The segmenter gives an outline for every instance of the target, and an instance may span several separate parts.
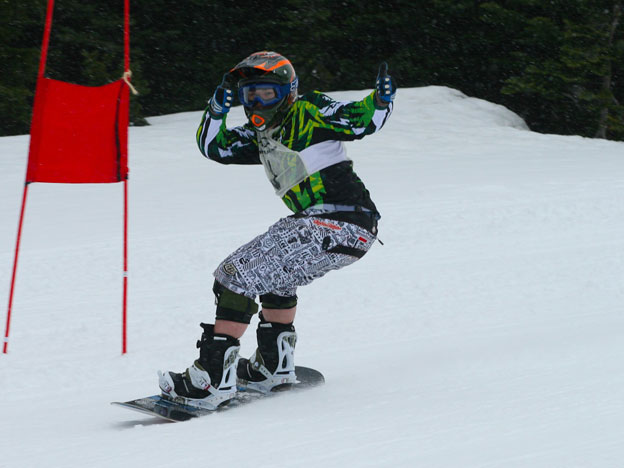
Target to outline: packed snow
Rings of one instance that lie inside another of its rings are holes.
[[[624,454],[624,143],[533,133],[518,116],[504,108],[441,86],[399,90],[391,119],[380,132],[346,147],[382,214],[379,243],[358,263],[299,290],[297,363],[322,370],[327,380],[323,387],[266,400],[187,423],[172,424],[108,404],[157,393],[157,369],[182,371],[196,358],[199,323],[213,320],[212,270],[229,253],[290,212],[274,194],[261,166],[223,166],[201,157],[194,139],[200,111],[150,118],[151,126],[130,129],[129,353],[121,357],[123,185],[76,185],[32,184],[27,203],[8,354],[0,356],[0,466],[5,468],[48,467],[176,467],[223,466],[256,467],[621,467]],[[0,304],[7,304],[28,147],[28,136],[0,137]],[[250,355],[255,348],[255,319],[242,341],[242,355]],[[339,100],[361,99],[369,90],[332,93]],[[244,122],[242,108],[232,109],[229,125]]]

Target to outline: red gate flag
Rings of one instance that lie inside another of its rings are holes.
[[[104,183],[123,182],[124,188],[123,294],[122,299],[122,355],[127,352],[128,218],[128,138],[130,73],[129,20],[129,0],[124,0],[124,74],[121,80],[100,87],[90,87],[49,79],[44,76],[54,5],[54,0],[48,1],[33,113],[28,164],[18,228],[3,347],[3,353],[7,353],[20,243],[29,184],[33,182],[66,183]]]
[[[96,87],[83,86],[40,77],[38,81],[32,121],[30,148],[26,182],[81,183],[107,183],[127,180],[128,170],[127,145],[128,131],[129,87],[123,80]]]

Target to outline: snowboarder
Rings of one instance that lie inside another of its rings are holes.
[[[237,385],[267,393],[276,386],[295,383],[294,353],[297,336],[293,325],[297,303],[297,287],[305,285],[329,272],[351,264],[366,254],[376,240],[379,213],[364,185],[355,173],[342,142],[359,139],[380,129],[391,115],[396,88],[384,62],[380,67],[374,91],[358,102],[338,102],[316,91],[298,97],[298,79],[290,61],[277,53],[264,51],[252,54],[229,71],[216,89],[203,116],[196,135],[199,148],[204,156],[222,164],[262,164],[277,194],[294,214],[279,220],[265,232],[229,255],[215,270],[216,321],[214,325],[202,324],[203,333],[198,344],[200,357],[184,373],[160,372],[159,385],[164,395],[180,398],[187,404],[213,409],[235,396]],[[241,337],[259,308],[254,299],[259,296],[262,308],[257,329],[257,350],[250,359],[238,358]],[[233,102],[233,89],[236,85],[248,122],[242,126],[227,129],[226,116]]]

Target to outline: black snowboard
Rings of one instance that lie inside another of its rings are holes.
[[[318,386],[324,384],[324,377],[319,371],[306,367],[296,366],[295,371],[297,378],[297,383],[279,388],[267,394],[260,393],[255,391],[239,390],[234,398],[214,411],[181,404],[160,395],[154,395],[125,402],[112,402],[111,404],[161,418],[169,421],[178,422],[185,421],[217,412],[225,411],[263,398],[275,396],[285,391],[296,391]]]

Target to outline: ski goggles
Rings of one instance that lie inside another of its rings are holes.
[[[263,107],[270,107],[280,102],[285,97],[289,95],[291,91],[297,88],[297,78],[292,82],[287,84],[281,85],[274,83],[252,83],[244,85],[239,88],[239,98],[243,106],[250,108],[259,103]]]

